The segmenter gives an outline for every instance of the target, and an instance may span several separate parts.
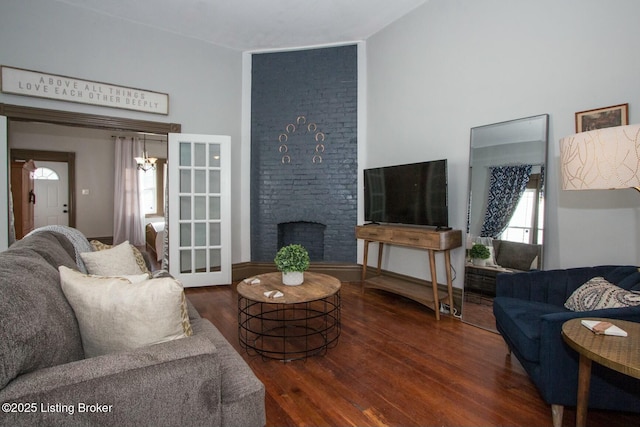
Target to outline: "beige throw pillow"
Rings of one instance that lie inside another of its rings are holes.
[[[122,243],[109,249],[91,252],[85,252],[80,254],[83,261],[87,269],[88,273],[96,275],[105,276],[135,275],[143,273],[137,263],[132,249],[128,241]]]
[[[173,278],[152,279],[137,283],[132,283],[123,277],[101,277],[83,274],[60,265],[60,273],[62,290],[73,309],[77,318],[86,357],[93,357],[118,351],[124,351],[189,336],[192,332],[188,317],[183,286]]]
[[[634,306],[640,305],[640,293],[629,291],[612,284],[602,277],[594,277],[578,288],[572,293],[565,303],[565,308],[574,311],[588,311],[609,308],[616,308]]]
[[[146,273],[150,273],[143,255],[140,250],[133,245],[131,245],[131,248],[137,263],[141,270]],[[96,251],[100,251],[109,249],[113,248],[113,245],[109,245],[101,242],[97,240],[91,240],[90,242],[95,252]]]
[[[127,275],[113,276],[110,277],[116,277],[123,278],[131,282],[132,283],[138,283],[143,282],[150,279],[150,274],[146,273],[142,273],[144,274],[131,275]],[[87,276],[101,278],[106,276],[91,275]]]

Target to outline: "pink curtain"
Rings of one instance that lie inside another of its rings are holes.
[[[120,137],[115,139],[115,175],[113,244],[116,245],[128,240],[132,244],[136,246],[144,246],[145,242],[144,235],[144,222],[141,205],[139,172],[134,157],[140,156],[142,148],[138,138],[124,138]]]

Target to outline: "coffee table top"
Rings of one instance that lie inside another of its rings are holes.
[[[308,302],[322,299],[333,295],[339,291],[341,286],[341,281],[332,276],[319,273],[304,272],[304,283],[296,286],[289,286],[282,283],[282,272],[276,272],[258,275],[253,278],[260,280],[260,284],[253,285],[243,281],[238,284],[237,291],[240,296],[253,301],[265,303],[282,304],[291,304]],[[264,295],[264,292],[273,290],[280,291],[285,296],[277,298],[270,298]]]
[[[625,321],[616,319],[590,318],[582,319],[578,318],[569,320],[563,324],[562,331],[563,337],[569,346],[581,354],[602,365],[622,373],[640,379],[640,323]],[[594,333],[580,323],[581,320],[590,320],[607,321],[617,326],[627,332],[627,337],[600,335]]]

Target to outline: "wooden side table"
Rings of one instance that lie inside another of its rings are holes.
[[[628,336],[624,337],[601,335],[595,334],[579,322],[584,319],[576,318],[563,323],[562,332],[563,338],[568,345],[579,353],[578,391],[577,395],[576,426],[581,427],[586,426],[586,420],[588,403],[592,361],[611,369],[615,370],[631,377],[640,378],[640,323],[612,319],[590,318],[585,320],[608,321],[626,331]]]

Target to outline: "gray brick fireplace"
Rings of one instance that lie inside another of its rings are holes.
[[[252,262],[272,262],[279,247],[291,243],[303,244],[309,251],[312,261],[356,263],[356,241],[354,231],[357,219],[357,46],[343,46],[338,47],[275,53],[254,54],[252,66],[251,219],[251,240]]]

